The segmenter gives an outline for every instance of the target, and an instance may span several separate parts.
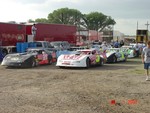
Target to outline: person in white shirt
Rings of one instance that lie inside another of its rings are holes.
[[[142,59],[142,63],[144,64],[144,68],[146,71],[146,81],[150,80],[149,79],[149,74],[150,60],[150,41],[147,42],[147,47],[144,47],[143,50],[141,57]]]
[[[104,41],[102,45],[101,44],[102,50],[103,52],[107,50],[108,48],[108,47],[105,41]]]
[[[31,28],[31,32],[33,36],[33,41],[35,39],[37,28],[36,29],[35,24],[33,24],[33,26]]]

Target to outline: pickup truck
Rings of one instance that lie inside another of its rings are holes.
[[[52,48],[52,47],[48,41],[38,41],[34,42],[36,46],[36,47],[47,48]]]

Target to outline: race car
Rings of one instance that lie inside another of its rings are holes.
[[[121,48],[110,48],[112,49],[108,49],[106,53],[107,59],[107,63],[114,63],[122,61],[126,61],[127,59],[128,54],[125,52],[123,52],[119,49]]]
[[[3,60],[4,56],[2,52],[2,48],[0,46],[0,62]]]
[[[56,65],[57,66],[61,67],[59,68],[64,67],[86,67],[88,68],[93,65],[102,65],[104,64],[104,60],[102,56],[100,56],[102,55],[98,53],[100,52],[95,49],[84,49],[82,50],[78,50],[73,52],[69,54],[63,54],[58,57]]]
[[[1,64],[2,66],[13,67],[34,67],[39,65],[48,64],[52,64],[52,57],[51,53],[47,50],[43,48],[30,48],[26,51],[28,52],[22,53],[18,53],[8,54],[4,57],[2,62]]]
[[[4,56],[3,55],[0,51],[0,63],[2,61]]]
[[[122,52],[126,52],[128,54],[128,58],[134,58],[136,55],[136,51],[134,47],[132,46],[123,46],[120,48]]]

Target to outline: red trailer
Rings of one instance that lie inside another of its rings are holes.
[[[2,50],[3,55],[4,54],[7,54],[8,52],[9,51],[15,49],[17,41],[18,42],[24,42],[26,41],[25,36],[26,38],[26,26],[21,24],[4,23],[0,23],[0,46]]]
[[[11,51],[13,50],[14,52],[17,43],[20,42],[32,42],[33,40],[33,35],[31,33],[31,28],[33,24],[27,25],[29,24],[18,24],[4,23],[0,23],[0,46],[2,49],[3,54],[5,54],[9,53],[10,49]],[[48,42],[57,41],[67,41],[71,44],[75,45],[76,43],[76,26],[67,25],[55,24],[49,24],[37,23],[36,26],[37,30],[36,35],[34,41],[50,41]]]
[[[34,26],[37,28],[36,35],[34,40],[37,41],[50,41],[48,42],[57,41],[67,41],[71,44],[75,45],[76,43],[76,26],[69,25],[55,24],[48,24],[38,23]],[[31,33],[31,29],[32,25],[26,25],[27,41],[32,41],[33,39],[31,38],[33,38]]]

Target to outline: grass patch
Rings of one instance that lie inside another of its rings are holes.
[[[129,71],[132,73],[139,74],[144,74],[145,72],[145,70],[143,69],[137,69]]]

